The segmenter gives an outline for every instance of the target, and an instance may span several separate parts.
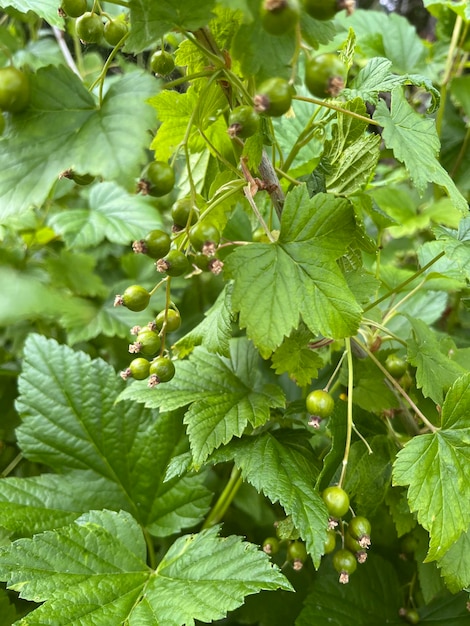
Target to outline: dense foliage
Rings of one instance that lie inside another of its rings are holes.
[[[377,9],[353,9],[354,2],[305,0],[0,0],[0,323],[2,340],[0,367],[0,624],[174,626],[197,623],[359,626],[410,623],[456,626],[469,622],[470,558],[470,217],[467,210],[470,193],[470,8],[466,0],[424,0],[424,6],[436,20],[432,38],[424,41],[405,17]]]

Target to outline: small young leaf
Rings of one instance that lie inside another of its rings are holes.
[[[272,366],[278,376],[286,371],[290,378],[295,381],[300,388],[310,384],[313,378],[318,377],[318,370],[324,365],[323,360],[321,355],[313,349],[309,347],[308,343],[312,340],[312,333],[304,327],[292,332],[291,334],[272,355]]]

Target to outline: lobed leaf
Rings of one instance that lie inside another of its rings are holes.
[[[241,470],[243,478],[268,497],[273,503],[278,502],[282,505],[287,515],[291,516],[295,527],[306,542],[306,546],[316,568],[319,566],[321,557],[324,553],[324,546],[327,535],[328,513],[321,497],[315,486],[318,473],[310,447],[305,444],[305,438],[285,431],[274,434],[265,433],[256,437],[246,437],[238,441],[234,441],[225,449],[214,455],[213,460],[218,461],[232,459]]]
[[[2,141],[2,150],[0,154],[0,194],[1,204],[0,219],[24,212],[33,205],[41,205],[60,174],[71,167],[79,173],[88,173],[110,179],[115,179],[128,188],[133,186],[142,166],[146,161],[145,149],[148,145],[147,130],[155,124],[152,109],[144,102],[156,89],[156,82],[147,75],[137,72],[127,74],[111,85],[99,108],[78,77],[65,66],[41,68],[30,77],[31,99],[29,107],[22,114],[15,116],[11,123],[11,131]],[[131,135],[133,149],[129,151],[129,139]]]
[[[465,374],[456,380],[449,391],[442,407],[442,428],[431,434],[415,436],[398,454],[393,469],[393,482],[398,485],[409,486],[408,497],[411,511],[416,511],[420,523],[430,534],[430,543],[427,560],[442,559],[452,545],[470,525],[470,428],[467,415],[470,409],[470,374]]]
[[[217,538],[218,527],[197,534],[177,539],[154,571],[145,565],[146,544],[140,527],[127,512],[92,511],[68,526],[37,535],[31,539],[20,539],[7,548],[0,549],[0,576],[7,581],[9,588],[20,591],[22,598],[45,603],[19,622],[20,626],[34,622],[58,626],[65,623],[101,626],[117,623],[143,624],[150,614],[158,624],[193,625],[196,618],[207,622],[224,617],[228,611],[242,604],[245,596],[262,590],[293,589],[280,571],[257,546],[244,542],[239,537]]]
[[[75,470],[89,470],[108,481],[109,500],[101,501],[103,506],[112,509],[126,509],[152,533],[163,536],[197,523],[207,510],[210,494],[203,485],[204,475],[183,476],[164,483],[166,468],[172,457],[188,449],[181,418],[176,414],[157,415],[135,403],[115,404],[115,398],[124,385],[112,368],[100,360],[93,361],[86,355],[38,335],[31,335],[26,342],[23,370],[19,380],[19,396],[17,407],[23,418],[23,423],[17,431],[19,445],[27,458],[47,465],[60,472]]]
[[[234,309],[240,312],[240,325],[247,328],[247,333],[263,354],[268,354],[277,348],[299,323],[300,315],[312,333],[338,338],[355,333],[360,317],[361,309],[349,289],[336,261],[345,251],[356,231],[353,212],[347,200],[320,193],[310,199],[303,184],[287,195],[282,215],[280,236],[276,243],[256,244],[241,247],[227,257],[225,267],[226,275],[234,279],[232,299]]]

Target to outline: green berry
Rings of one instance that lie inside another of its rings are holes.
[[[152,357],[156,355],[160,349],[161,345],[161,340],[159,334],[155,331],[153,331],[148,328],[144,328],[137,334],[136,341],[133,345],[136,347],[141,354],[147,357]]]
[[[126,289],[122,295],[117,295],[113,306],[123,305],[130,310],[136,312],[144,310],[148,306],[150,299],[150,293],[143,287],[139,285],[131,285]]]
[[[179,200],[172,206],[171,215],[175,226],[179,229],[183,229],[196,223],[200,214],[194,205],[190,197],[186,197]]]
[[[245,139],[253,135],[258,132],[260,123],[259,116],[253,108],[252,106],[243,105],[237,107],[231,111],[228,122],[229,126],[228,129],[228,133],[231,138],[238,137]]]
[[[28,77],[20,70],[12,66],[8,66],[0,69],[0,110],[16,113],[20,113],[27,107],[30,97],[30,89]]]
[[[175,366],[169,357],[160,356],[157,357],[151,362],[149,370],[150,377],[149,382],[149,386],[152,387],[162,382],[168,382],[175,376]]]
[[[339,9],[337,0],[303,0],[303,8],[309,15],[315,19],[324,21],[332,19],[335,15]]]
[[[391,354],[386,357],[385,363],[385,367],[390,374],[395,378],[399,378],[404,375],[407,369],[407,362],[396,354]]]
[[[298,540],[289,543],[287,550],[287,559],[297,565],[296,569],[300,569],[299,564],[302,564],[306,561],[308,554],[304,543]]]
[[[103,37],[104,27],[101,17],[95,13],[90,12],[86,12],[76,20],[76,31],[78,36],[83,43],[99,43]]]
[[[335,569],[340,575],[340,582],[344,584],[349,583],[349,575],[353,574],[357,567],[357,561],[353,553],[346,549],[341,549],[334,553],[333,558],[333,565]]]
[[[119,19],[114,20],[107,21],[104,27],[104,38],[107,43],[112,46],[116,46],[128,32],[128,28],[125,22]]]
[[[330,417],[333,412],[334,406],[334,400],[330,394],[323,390],[314,390],[307,395],[306,402],[306,406],[308,413],[323,419]]]
[[[322,496],[324,502],[330,515],[334,518],[340,518],[348,512],[349,508],[349,496],[340,486],[330,486],[323,491]]]
[[[261,9],[260,17],[262,26],[269,34],[277,36],[283,35],[293,30],[299,21],[300,11],[297,0],[264,0]]]
[[[186,273],[189,269],[189,263],[185,254],[177,249],[171,249],[166,256],[156,262],[156,267],[158,271],[172,277],[180,276]]]
[[[163,76],[169,75],[174,69],[175,67],[175,62],[173,56],[169,53],[163,50],[156,50],[151,57],[150,62],[150,66],[153,73]]]
[[[139,242],[135,242],[133,246],[134,250],[138,252],[142,251],[148,256],[154,259],[159,259],[165,256],[169,252],[171,245],[171,238],[167,233],[159,229],[155,229],[148,233],[146,237]]]
[[[348,533],[355,539],[360,543],[362,548],[366,548],[370,545],[370,541],[371,525],[368,519],[364,517],[360,516],[355,516],[350,520],[348,527]]]
[[[334,551],[336,547],[336,544],[337,534],[333,529],[329,529],[327,533],[327,538],[324,545],[324,554],[328,554]]]
[[[192,246],[196,251],[209,252],[212,256],[220,240],[220,233],[216,226],[207,222],[198,222],[189,230],[189,239]]]
[[[139,357],[132,360],[129,366],[133,378],[137,380],[142,380],[148,377],[149,373],[150,364],[148,360],[144,358]]]
[[[312,95],[320,98],[333,97],[337,96],[344,87],[347,73],[347,68],[337,54],[331,53],[326,53],[308,60],[305,66],[305,84]]]
[[[263,551],[267,554],[272,555],[276,554],[279,550],[279,540],[275,537],[267,537],[263,542]]]
[[[165,322],[165,313],[166,315],[166,332],[173,332],[179,329],[181,325],[181,317],[179,311],[169,308],[167,311],[163,310],[156,316],[155,321],[157,327],[160,331],[162,329]]]
[[[261,84],[254,99],[255,110],[259,113],[269,116],[278,117],[286,113],[290,109],[293,93],[293,89],[289,82],[281,78],[269,78]]]
[[[173,168],[168,163],[161,161],[153,161],[145,169],[142,177],[147,186],[147,193],[155,197],[160,197],[169,193],[173,188],[175,184],[175,176]]]
[[[69,17],[74,18],[80,17],[87,9],[87,0],[62,0],[61,7],[62,11]]]

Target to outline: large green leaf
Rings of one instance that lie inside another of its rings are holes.
[[[312,558],[314,565],[318,568],[321,558],[324,553],[324,546],[327,535],[328,513],[319,492],[314,488],[318,473],[314,457],[309,446],[304,437],[287,432],[274,434],[266,433],[257,437],[244,437],[239,441],[232,441],[227,448],[214,456],[215,461],[233,459],[236,466],[241,468],[243,478],[268,497],[273,503],[278,502],[282,505],[286,513],[292,517],[293,523],[306,543],[306,547]]]
[[[171,458],[187,449],[181,419],[173,414],[158,415],[135,403],[115,404],[115,398],[124,385],[113,369],[101,360],[92,361],[88,356],[37,335],[31,335],[26,342],[22,374],[19,380],[19,396],[17,407],[23,418],[23,423],[17,431],[19,445],[27,458],[47,465],[61,472],[73,470],[91,470],[111,483],[109,487],[110,498],[103,506],[110,508],[125,508],[154,534],[165,535],[197,523],[207,510],[209,494],[203,484],[203,476],[183,476],[164,483],[166,468]]]
[[[212,10],[215,5],[215,0],[179,0],[175,2],[171,0],[160,0],[156,2],[152,0],[130,0],[129,4],[132,27],[129,38],[125,47],[133,52],[140,52],[159,41],[163,35],[175,28],[192,31],[205,26],[212,16]]]
[[[57,9],[58,7],[58,0],[0,0],[0,8],[7,8],[12,7],[23,13],[27,13],[28,11],[32,11],[52,25],[59,27],[63,26],[63,18],[59,16]]]
[[[465,588],[470,588],[470,529],[462,534],[459,539],[455,542],[444,556],[438,563],[445,581],[448,587],[453,594]]]
[[[225,274],[235,280],[232,299],[234,309],[240,312],[240,325],[247,328],[247,334],[264,354],[276,349],[299,323],[300,315],[312,332],[338,338],[354,334],[360,319],[360,309],[337,265],[337,261],[354,239],[355,229],[354,214],[347,200],[320,193],[310,199],[303,184],[287,195],[282,216],[279,240],[275,243],[258,243],[241,247],[226,259]]]
[[[417,512],[419,522],[430,534],[430,546],[427,560],[441,559],[463,532],[467,531],[470,525],[470,427],[468,417],[470,409],[470,374],[466,374],[456,380],[449,391],[442,407],[442,428],[433,433],[414,437],[398,454],[393,469],[393,480],[395,484],[405,486],[409,485],[408,498],[411,510]]]
[[[373,118],[383,126],[382,136],[387,147],[392,149],[395,157],[400,161],[404,163],[416,187],[421,194],[425,191],[428,183],[432,182],[445,188],[456,207],[463,213],[468,212],[468,204],[445,169],[441,166],[437,158],[440,147],[440,143],[433,119],[423,117],[414,110],[405,98],[402,88],[398,87],[392,90],[390,111],[384,101],[379,101]]]
[[[106,238],[115,243],[128,245],[134,240],[143,238],[149,231],[162,226],[161,217],[148,196],[137,196],[128,192],[117,184],[108,182],[92,186],[89,197],[89,209],[68,209],[53,216],[50,222],[51,227],[62,236],[68,246],[76,249],[97,246]]]
[[[25,112],[12,118],[10,132],[1,140],[0,163],[0,195],[1,203],[0,220],[12,214],[24,211],[31,206],[42,204],[60,173],[71,167],[79,172],[99,175],[106,179],[116,179],[125,187],[132,188],[142,166],[146,161],[145,149],[148,145],[148,129],[155,125],[154,113],[145,101],[156,89],[157,83],[148,75],[136,71],[125,75],[111,85],[99,108],[78,77],[65,66],[47,66],[31,76],[31,102]],[[132,137],[132,150],[129,149],[129,137]]]
[[[227,611],[241,605],[245,596],[263,589],[292,588],[280,571],[270,564],[268,557],[254,545],[243,542],[238,537],[218,538],[216,528],[178,539],[163,558],[155,572],[145,565],[146,546],[142,530],[127,512],[92,511],[68,526],[14,542],[11,546],[0,550],[0,574],[10,588],[20,591],[23,598],[45,603],[18,624],[45,623],[54,626],[65,624],[104,626],[121,623],[144,624],[150,614],[152,623],[175,625],[194,625],[194,619],[208,621],[226,616]]]
[[[145,388],[143,383],[135,383],[130,386],[120,395],[120,399],[131,399],[137,402],[144,402],[146,406],[170,411],[190,404],[184,419],[188,432],[195,465],[200,466],[214,449],[229,442],[234,436],[240,437],[249,423],[255,428],[264,424],[270,418],[270,408],[284,407],[284,394],[280,388],[266,382],[260,369],[260,359],[255,349],[245,338],[233,339],[230,344],[230,359],[209,352],[201,347],[197,347],[187,361],[177,362],[176,376],[172,381],[154,389]]]

